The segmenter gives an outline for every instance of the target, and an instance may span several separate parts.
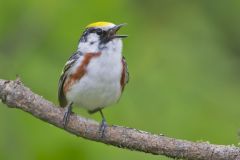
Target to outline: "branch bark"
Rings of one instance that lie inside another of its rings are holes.
[[[84,118],[74,114],[70,116],[68,126],[64,129],[62,122],[64,114],[64,109],[56,106],[42,97],[32,92],[29,88],[25,87],[19,79],[12,81],[0,79],[0,98],[8,107],[20,109],[31,114],[37,118],[63,129],[72,134],[91,140],[111,145],[122,148],[160,155],[164,155],[170,157],[178,159],[201,160],[235,160],[240,159],[240,148],[233,146],[229,146],[209,144],[208,142],[192,142],[184,140],[176,139],[160,135],[153,134],[132,128],[130,128],[119,126],[107,126],[104,138],[98,131],[100,124],[93,120]]]

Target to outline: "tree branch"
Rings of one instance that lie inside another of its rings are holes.
[[[23,85],[20,80],[11,81],[5,80],[0,80],[0,100],[8,106],[12,108],[17,108],[22,110],[31,114],[37,118],[63,129],[70,133],[87,139],[112,145],[117,147],[149,153],[180,159],[199,160],[235,160],[240,159],[240,148],[234,146],[214,145],[207,142],[191,142],[189,141],[171,138],[160,135],[153,134],[135,129],[119,126],[108,126],[106,129],[105,136],[101,138],[101,133],[98,132],[99,127],[99,123],[93,120],[87,119],[74,114],[70,116],[70,119],[68,125],[65,129],[63,127],[62,121],[64,114],[64,109],[56,106],[52,103],[46,100],[42,97],[34,93],[28,88]]]

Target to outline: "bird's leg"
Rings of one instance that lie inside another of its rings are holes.
[[[64,114],[63,120],[63,124],[64,128],[66,128],[69,121],[69,118],[72,112],[72,104],[74,103],[70,103],[66,106],[66,110]]]
[[[105,130],[107,126],[106,120],[101,109],[99,111],[101,115],[102,119],[102,121],[99,128],[99,132],[101,133],[101,137],[103,138],[105,133]]]

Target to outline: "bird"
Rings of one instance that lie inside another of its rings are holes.
[[[71,113],[72,115],[72,108],[73,104],[77,106],[85,109],[91,114],[96,112],[100,112],[102,120],[100,124],[99,130],[103,135],[107,124],[102,109],[118,102],[123,92],[125,86],[128,82],[129,78],[128,66],[127,65],[126,60],[122,54],[122,39],[128,37],[127,35],[123,35],[117,34],[119,29],[126,25],[125,23],[117,25],[111,22],[100,21],[92,23],[86,26],[85,30],[81,36],[77,47],[77,51],[68,59],[64,67],[58,83],[58,98],[60,106],[66,108],[63,119],[63,125],[66,129]]]

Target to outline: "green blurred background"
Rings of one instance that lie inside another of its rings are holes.
[[[47,0],[49,1],[25,0],[17,1],[11,0],[0,0],[0,79],[15,79],[18,73],[24,84],[45,98],[58,104],[57,98],[58,80],[63,66],[67,59],[76,49],[79,38],[85,27],[89,23],[101,20],[127,24],[129,25],[120,31],[130,36],[124,40],[124,47],[123,51],[128,63],[130,74],[130,80],[119,103],[109,108],[104,110],[108,123],[132,127],[156,133],[162,133],[168,136],[195,141],[207,141],[218,144],[238,144],[239,140],[238,136],[240,107],[240,16],[240,1],[236,0],[203,1],[180,1],[176,0],[160,1],[129,0],[81,1],[76,0],[68,1]],[[151,159],[168,159],[168,158],[120,149],[113,147],[79,138],[53,126],[43,122],[19,110],[7,108],[0,103],[0,160],[20,159],[29,160],[56,159],[60,160],[69,159],[79,159],[83,160],[96,159]],[[83,110],[74,108],[77,113],[100,121],[100,114],[89,115]]]

